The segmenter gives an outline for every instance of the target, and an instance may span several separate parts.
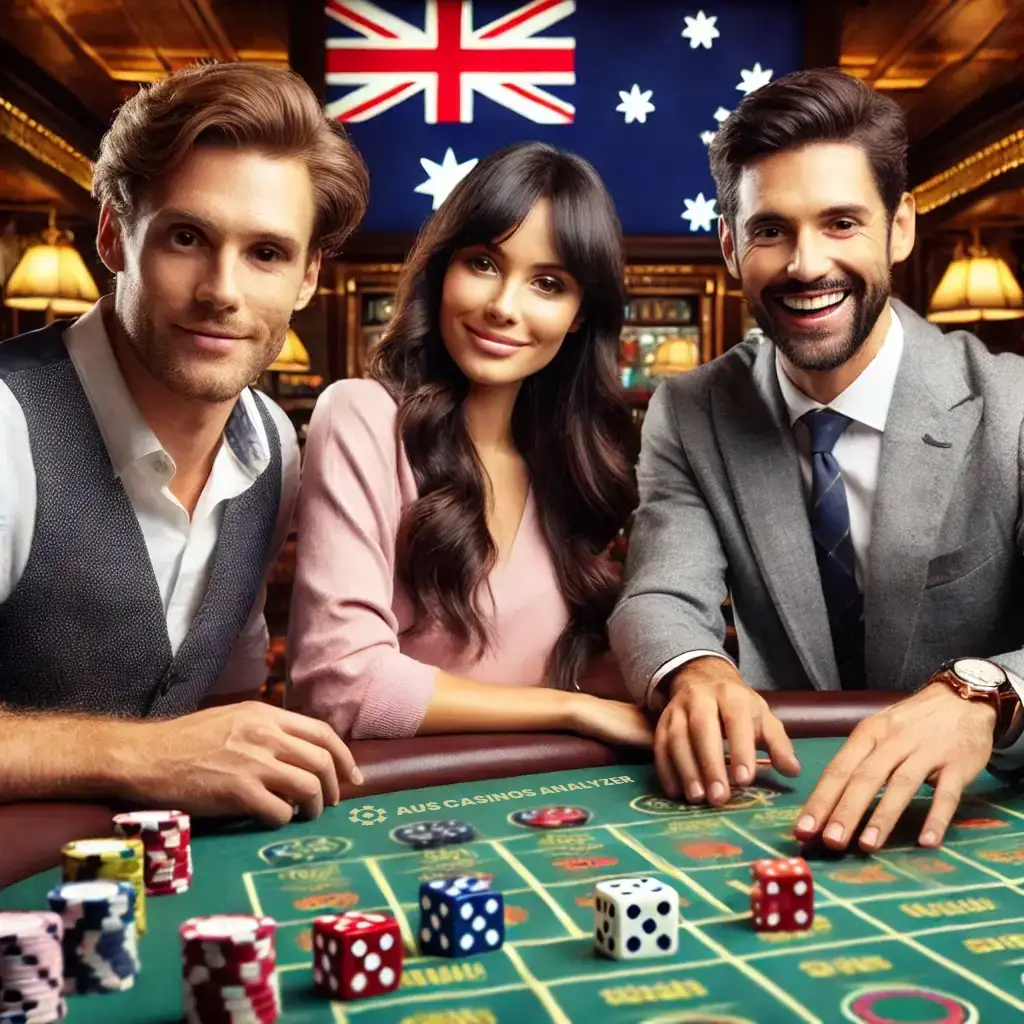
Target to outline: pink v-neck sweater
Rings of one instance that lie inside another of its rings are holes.
[[[298,507],[298,546],[289,641],[291,688],[290,705],[329,722],[343,738],[415,736],[431,699],[437,668],[478,681],[508,686],[544,686],[547,659],[569,618],[530,494],[507,561],[495,567],[489,579],[493,605],[485,591],[481,607],[490,610],[496,644],[479,659],[438,629],[412,635],[404,633],[412,623],[411,603],[396,579],[395,544],[401,513],[417,496],[413,475],[396,433],[397,406],[382,386],[371,380],[352,379],[334,383],[319,398],[309,426]]]

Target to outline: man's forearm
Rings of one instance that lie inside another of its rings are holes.
[[[136,723],[68,714],[53,714],[0,709],[0,731],[4,738],[0,746],[0,802],[34,799],[102,799],[127,794],[132,775],[129,756],[133,731],[139,727]]]

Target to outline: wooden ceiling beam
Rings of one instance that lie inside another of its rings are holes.
[[[180,5],[192,24],[211,50],[211,55],[221,62],[236,62],[240,59],[238,52],[231,41],[219,17],[213,9],[208,0],[179,0]]]
[[[910,21],[901,35],[875,62],[863,79],[869,84],[875,85],[923,36],[971,0],[937,0],[933,2],[926,1],[917,16]]]
[[[113,78],[112,71],[100,54],[74,31],[65,19],[61,10],[57,8],[48,0],[31,0],[41,17],[69,48],[84,55],[103,71],[106,76]]]

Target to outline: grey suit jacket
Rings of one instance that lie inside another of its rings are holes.
[[[631,534],[623,591],[609,624],[612,646],[635,700],[650,704],[652,675],[670,659],[696,648],[724,652],[723,600],[731,594],[739,643],[740,670],[747,683],[759,689],[840,689],[813,546],[797,452],[775,369],[775,346],[745,342],[712,362],[662,385],[652,398],[644,424],[638,474],[641,499]],[[884,434],[869,548],[869,577],[865,601],[866,672],[868,688],[908,691],[919,687],[945,659],[971,655],[995,658],[1024,675],[1024,566],[1022,562],[1022,425],[1024,421],[1024,358],[993,355],[969,332],[943,333],[894,300],[906,337]]]

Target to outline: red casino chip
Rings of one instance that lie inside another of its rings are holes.
[[[582,808],[576,807],[554,806],[526,810],[515,812],[512,816],[513,822],[535,828],[556,829],[584,826],[591,818],[590,812]]]

